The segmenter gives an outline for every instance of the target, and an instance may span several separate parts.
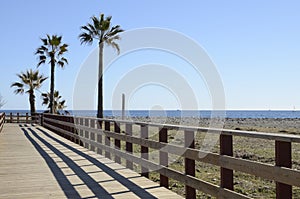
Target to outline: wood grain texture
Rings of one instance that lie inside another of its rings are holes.
[[[63,138],[44,128],[37,125],[15,124],[5,124],[2,132],[0,135],[0,198],[183,198],[171,191],[162,187],[146,178],[106,158]]]

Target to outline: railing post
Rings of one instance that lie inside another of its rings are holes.
[[[276,166],[281,167],[291,168],[292,167],[292,163],[291,146],[291,142],[277,141],[275,141],[275,160]],[[285,183],[276,182],[276,198],[279,199],[292,199],[292,187],[291,185],[283,184]]]
[[[195,148],[194,135],[194,131],[186,131],[188,130],[184,131],[184,139],[185,147],[194,149]],[[185,173],[186,175],[195,176],[195,160],[189,159],[190,158],[185,158]],[[186,199],[196,199],[196,191],[194,188],[187,186],[185,187],[186,193]]]
[[[65,122],[67,122],[67,118],[64,116],[59,116],[59,120]],[[61,124],[59,128],[64,129],[62,130],[68,131],[68,126],[64,125]],[[64,133],[66,137],[65,138],[69,140],[70,140],[70,136],[68,134]]]
[[[90,127],[94,129],[95,127],[96,122],[94,121],[96,120],[92,119],[90,121]],[[94,132],[90,132],[90,140],[95,141],[95,133]],[[90,150],[95,151],[95,147],[91,145],[90,148]]]
[[[19,113],[17,113],[17,123],[19,123]]]
[[[149,154],[148,154],[149,152],[148,147],[142,146],[141,147],[141,158],[147,160],[149,159]],[[141,125],[141,138],[144,139],[148,139],[148,126],[146,125]],[[141,169],[141,175],[145,177],[149,178],[149,169],[142,166]]]
[[[106,131],[110,131],[110,122],[109,121],[105,121],[105,129]],[[105,137],[105,145],[109,147],[110,147],[110,137],[106,136]],[[105,151],[105,157],[110,159],[111,157],[111,155],[109,151]]]
[[[72,128],[73,127],[69,126],[68,125],[67,130],[70,134],[71,133],[70,137],[70,141],[74,142],[73,131],[72,133]],[[67,123],[69,124],[71,123],[70,120],[71,122],[70,118],[72,117],[68,116],[65,116],[66,118]]]
[[[69,127],[68,125],[68,130],[72,135],[70,140],[73,142],[75,142],[74,133],[73,132],[73,128],[70,126]],[[69,116],[65,116],[67,117],[67,122],[68,120],[69,125],[71,125],[72,124],[71,119],[73,117]]]
[[[10,123],[13,123],[12,114],[11,112],[10,115]]]
[[[102,144],[102,135],[101,134],[97,134],[97,142],[100,144]],[[102,125],[103,127],[102,121],[97,120],[97,129],[101,129],[102,131]],[[101,155],[102,155],[102,149],[98,147],[97,148],[97,153]]]
[[[34,120],[35,124],[38,124],[39,115],[36,113],[34,113]]]
[[[114,130],[116,133],[120,133],[121,132],[120,129],[120,123],[116,122],[114,122]],[[114,143],[115,145],[115,149],[120,150],[121,146],[120,140],[116,139],[115,139]],[[120,156],[116,155],[115,156],[115,162],[121,164],[121,160]]]
[[[169,153],[160,151],[159,154],[159,161],[160,165],[167,167],[168,165],[168,154]],[[159,132],[159,142],[167,143],[168,141],[168,130],[165,128],[161,128]],[[160,186],[162,186],[168,188],[169,186],[169,181],[168,177],[161,174],[160,175]]]
[[[26,123],[28,123],[28,113],[26,113]]]
[[[84,136],[86,139],[90,139],[89,131],[85,131],[84,135],[85,134]],[[89,127],[89,119],[86,118],[85,121],[84,127],[85,125],[85,127]],[[85,143],[85,148],[90,149],[90,145],[87,143]]]
[[[57,120],[66,122],[66,118],[65,117],[61,117],[57,116],[56,117]],[[58,128],[59,128],[63,129],[67,131],[67,126],[60,124],[58,124]],[[67,134],[63,133],[64,137],[65,138],[69,140],[69,138],[70,138]]]
[[[132,124],[126,123],[125,131],[127,136],[132,136]],[[126,152],[131,153],[133,152],[133,147],[132,143],[128,142],[126,142]],[[133,163],[131,161],[127,160],[126,161],[126,167],[130,169],[133,169]]]
[[[83,131],[81,128],[79,131],[79,136],[82,137],[83,137]],[[82,127],[83,125],[83,118],[79,118],[79,122]],[[84,146],[84,144],[81,140],[80,145],[83,146]]]
[[[42,114],[44,113],[40,114],[41,119],[40,117],[40,122],[41,126],[44,126],[44,114]]]
[[[76,142],[78,145],[81,145],[80,135],[79,131],[80,133],[79,127],[78,129],[76,125],[76,128],[74,130],[76,135],[78,136]],[[77,125],[79,125],[80,121],[79,123],[79,118],[77,117],[74,118],[74,123]]]
[[[220,137],[220,154],[222,155],[233,156],[233,144],[232,135],[227,135],[221,134]],[[221,186],[222,188],[226,188],[232,190],[233,190],[233,170],[228,169],[224,168],[221,167]]]

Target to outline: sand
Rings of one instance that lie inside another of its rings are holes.
[[[286,133],[300,135],[300,118],[295,118],[291,119],[289,118],[281,119],[275,118],[277,119],[263,118],[225,118],[223,128],[228,129],[238,130],[255,131],[263,132],[278,133]],[[183,117],[185,118],[167,117],[169,118],[159,117],[132,117],[126,119],[128,120],[141,121],[155,123],[159,123],[172,124],[192,126],[209,127],[210,125],[211,119],[207,118]]]

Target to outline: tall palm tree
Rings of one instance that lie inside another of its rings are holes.
[[[54,113],[54,106],[53,102],[54,98],[54,84],[55,66],[58,66],[62,68],[67,64],[68,64],[68,60],[63,56],[68,50],[68,45],[63,43],[62,42],[62,36],[53,35],[51,36],[47,34],[47,38],[42,38],[41,40],[43,44],[37,49],[35,54],[38,55],[39,62],[38,65],[39,66],[43,64],[48,60],[51,68],[50,81],[50,113]]]
[[[83,43],[91,45],[92,44],[94,40],[98,40],[99,49],[98,82],[98,98],[97,117],[99,118],[103,118],[103,54],[104,44],[111,46],[116,49],[119,54],[120,50],[119,45],[115,41],[120,39],[119,33],[123,32],[122,28],[121,30],[120,25],[118,25],[111,27],[111,16],[105,17],[104,18],[104,14],[100,14],[100,17],[98,18],[94,16],[90,19],[92,19],[92,23],[88,23],[86,26],[82,26],[81,29],[83,31],[79,36],[82,45]]]
[[[67,106],[65,104],[66,101],[65,100],[61,100],[62,96],[60,96],[59,91],[55,90],[54,93],[54,100],[53,105],[54,103],[54,109],[53,109],[56,114],[60,114],[61,111],[63,111],[67,114],[69,114],[69,112],[68,111],[64,111],[64,110]],[[49,110],[50,108],[50,94],[49,92],[47,93],[42,93],[43,101],[42,105],[48,105]]]
[[[35,96],[34,91],[40,88],[42,84],[48,77],[44,77],[43,75],[40,75],[38,70],[34,71],[32,71],[31,69],[25,73],[21,72],[22,73],[16,75],[20,78],[20,81],[11,84],[11,87],[16,87],[16,89],[14,92],[17,94],[23,94],[24,92],[29,94],[30,111],[32,116],[36,111],[35,104]]]

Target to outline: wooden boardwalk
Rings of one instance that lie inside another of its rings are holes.
[[[114,162],[63,138],[38,125],[14,124],[5,124],[0,136],[0,198],[69,198],[163,198],[182,198],[173,192],[165,188],[161,187],[156,183],[151,181],[128,169],[121,165]]]

